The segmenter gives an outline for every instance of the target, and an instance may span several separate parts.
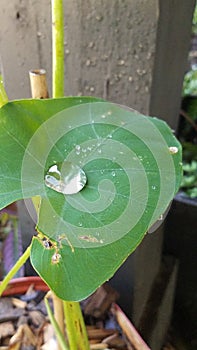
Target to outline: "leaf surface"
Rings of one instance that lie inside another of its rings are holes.
[[[42,198],[37,228],[40,233],[38,237],[34,237],[31,254],[31,260],[34,267],[54,292],[61,298],[67,300],[81,300],[90,294],[101,284],[112,276],[116,270],[141,241],[148,229],[162,216],[180,185],[182,173],[181,168],[181,147],[166,123],[155,118],[147,117],[114,104],[89,98],[64,98],[55,100],[31,100],[9,103],[0,110],[0,119],[1,127],[0,138],[3,143],[3,151],[0,157],[4,164],[1,168],[1,184],[0,203],[2,207],[18,199],[38,195]],[[73,194],[60,193],[46,186],[45,179],[48,169],[52,166],[67,161],[84,170],[88,182],[80,192]]]

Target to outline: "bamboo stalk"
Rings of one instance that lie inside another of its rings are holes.
[[[129,341],[134,348],[136,350],[151,350],[138,333],[134,327],[126,316],[118,306],[118,305],[115,304],[111,309],[111,310],[115,317],[123,332],[126,336]]]
[[[30,83],[31,88],[32,98],[44,99],[49,97],[46,79],[46,71],[43,69],[34,69],[36,70],[31,70],[29,71]]]
[[[59,325],[56,319],[53,314],[49,304],[48,301],[48,299],[51,295],[51,291],[49,291],[45,297],[45,299],[44,299],[48,314],[51,324],[52,324],[55,331],[55,333],[57,337],[58,343],[58,347],[62,346],[61,347],[62,350],[70,350],[67,345],[63,335],[59,327]],[[53,299],[54,301],[54,297],[52,295]]]

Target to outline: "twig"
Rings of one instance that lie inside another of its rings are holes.
[[[190,116],[183,110],[181,110],[180,113],[192,126],[195,130],[197,133],[197,126]]]

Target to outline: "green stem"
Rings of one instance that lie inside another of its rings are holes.
[[[52,0],[52,50],[53,54],[52,58],[53,72],[53,98],[65,96],[64,95],[64,35],[63,12],[63,0]]]
[[[52,86],[53,90],[53,98],[61,97],[64,96],[64,38],[63,5],[63,0],[52,0],[52,33],[53,71],[53,82]],[[79,303],[75,302],[71,302],[63,301],[64,310],[64,314],[66,319],[67,332],[69,341],[70,350],[88,350],[89,348],[88,340],[86,330],[81,311]]]
[[[10,281],[18,271],[25,263],[29,257],[30,255],[31,247],[31,243],[26,250],[9,272],[1,283],[0,286],[0,297],[5,290],[7,286]]]
[[[87,334],[85,325],[80,306],[79,302],[73,302],[63,301],[65,317],[67,333],[69,341],[70,350],[88,350],[90,349]]]
[[[4,87],[2,75],[0,75],[0,107],[1,107],[8,102],[8,98]]]
[[[63,335],[60,330],[59,326],[55,318],[51,309],[48,301],[47,296],[46,296],[44,300],[48,315],[51,323],[55,331],[56,337],[57,335],[58,342],[63,350],[69,350],[69,349],[66,343]]]

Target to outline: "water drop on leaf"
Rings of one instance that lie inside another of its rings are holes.
[[[78,166],[70,162],[66,161],[62,162],[64,163],[59,163],[54,165],[49,168],[46,175],[45,176],[45,182],[46,186],[58,192],[65,194],[73,194],[77,193],[83,189],[87,181],[86,175],[84,171]]]
[[[173,146],[171,147],[169,147],[170,154],[174,154],[178,153],[178,148]]]

